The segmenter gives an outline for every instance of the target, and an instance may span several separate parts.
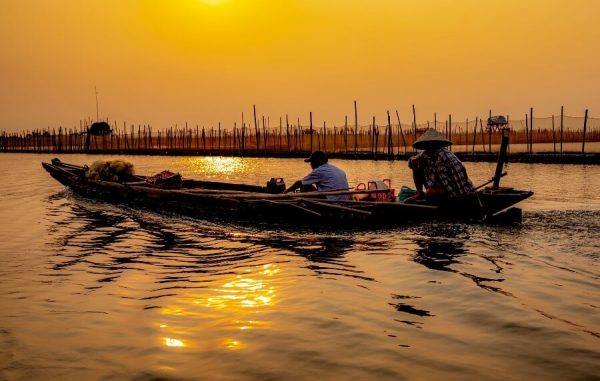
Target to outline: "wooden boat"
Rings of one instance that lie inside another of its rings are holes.
[[[334,201],[323,198],[328,195],[378,192],[382,191],[358,191],[344,190],[332,192],[276,193],[266,187],[252,185],[192,180],[184,180],[179,189],[161,189],[149,184],[144,176],[133,176],[121,182],[88,179],[85,175],[87,167],[64,163],[54,158],[51,163],[42,163],[43,167],[52,177],[78,194],[86,197],[182,214],[203,219],[217,219],[240,222],[314,226],[335,228],[344,227],[374,227],[405,224],[409,222],[439,220],[462,220],[489,221],[505,215],[504,211],[519,202],[531,196],[534,192],[514,190],[510,188],[484,189],[465,196],[454,198],[438,204],[425,203],[415,204],[406,204],[399,202],[354,201]],[[512,208],[509,216],[520,218],[520,210]]]

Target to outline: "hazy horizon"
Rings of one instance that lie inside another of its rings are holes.
[[[387,110],[398,110],[404,123],[412,119],[412,103],[417,107],[417,121],[433,120],[434,111],[442,121],[451,113],[454,121],[487,116],[488,110],[522,120],[532,106],[536,116],[558,115],[563,104],[567,115],[582,116],[586,107],[592,116],[597,116],[600,79],[595,66],[599,55],[600,27],[595,21],[600,3],[592,0],[556,1],[460,1],[426,0],[417,2],[384,0],[372,1],[340,1],[212,0],[144,1],[4,0],[0,6],[0,79],[0,130],[12,132],[45,127],[75,127],[81,119],[96,118],[95,85],[99,92],[99,119],[149,125],[160,128],[183,124],[231,127],[244,111],[247,122],[252,118],[252,105],[256,103],[258,115],[270,116],[271,126],[278,125],[280,116],[307,123],[311,110],[315,126],[326,122],[342,124],[346,114],[353,123],[353,101],[357,99],[360,124],[370,123],[373,114],[383,123]]]

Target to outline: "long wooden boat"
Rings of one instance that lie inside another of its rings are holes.
[[[512,217],[520,217],[520,211],[511,206],[531,196],[533,192],[515,190],[511,188],[485,189],[438,204],[423,203],[419,204],[406,204],[399,202],[353,201],[334,201],[325,199],[324,195],[357,193],[357,191],[316,192],[281,194],[273,193],[266,187],[252,185],[192,180],[183,180],[182,186],[176,189],[161,189],[147,183],[145,176],[134,176],[121,182],[88,179],[85,174],[88,167],[64,163],[54,158],[50,163],[42,163],[43,167],[52,177],[78,194],[86,197],[182,214],[203,219],[217,219],[240,222],[329,227],[374,227],[405,224],[411,222],[437,220],[462,220],[489,221],[503,215],[510,208]]]

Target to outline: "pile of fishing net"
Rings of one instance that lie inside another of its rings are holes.
[[[86,172],[86,178],[93,180],[99,180],[119,182],[130,181],[134,173],[134,167],[132,163],[122,160],[118,160],[106,161],[98,160],[91,165]]]

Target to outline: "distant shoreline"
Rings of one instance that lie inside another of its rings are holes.
[[[214,150],[142,150],[137,149],[133,150],[95,150],[88,152],[66,152],[46,151],[26,152],[18,150],[10,151],[1,151],[0,153],[16,153],[70,155],[74,154],[107,155],[152,156],[212,156],[235,157],[264,158],[306,158],[310,153],[306,151],[278,152],[245,152],[244,154]],[[554,152],[538,153],[515,152],[508,154],[508,162],[547,164],[567,164],[600,165],[600,153],[589,153],[583,154],[574,152],[552,153]],[[331,152],[327,155],[332,159],[357,160],[393,161],[397,160],[404,161],[416,153],[412,152],[393,155],[390,159],[387,154],[381,153],[375,154],[368,152],[351,153],[337,152]],[[496,162],[498,158],[497,153],[483,153],[479,152],[473,153],[455,152],[462,162]]]

